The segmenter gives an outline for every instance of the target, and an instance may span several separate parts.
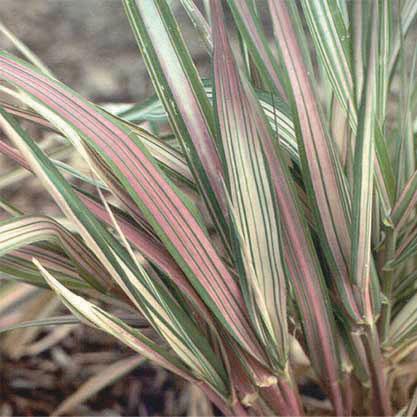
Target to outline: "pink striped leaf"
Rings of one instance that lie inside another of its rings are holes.
[[[22,99],[43,116],[64,130],[66,134],[77,136],[87,143],[102,157],[149,222],[172,256],[213,313],[240,344],[261,361],[265,361],[263,352],[249,324],[240,289],[229,271],[217,253],[200,224],[192,214],[190,202],[178,194],[158,168],[144,145],[123,125],[109,115],[83,99],[77,94],[54,79],[49,79],[22,61],[5,53],[0,53],[0,77],[25,91]],[[77,216],[86,216],[77,202]],[[70,201],[75,201],[73,193]],[[70,190],[64,190],[69,196]]]
[[[216,106],[225,158],[225,171],[227,175],[232,217],[237,230],[236,259],[241,259],[239,274],[254,325],[261,340],[277,368],[285,369],[288,361],[288,337],[286,303],[286,281],[282,243],[280,236],[280,222],[274,189],[269,178],[269,170],[257,125],[258,121],[255,115],[261,111],[258,105],[254,107],[254,94],[246,79],[240,76],[225,29],[223,12],[219,1],[211,1],[214,53],[213,60]]]
[[[62,258],[57,261],[51,258],[49,250],[39,254],[39,249],[31,244],[30,246],[14,251],[8,255],[5,255],[0,258],[0,270],[5,278],[6,277],[40,287],[46,287],[45,281],[40,275],[38,270],[31,261],[34,256],[38,257],[54,274],[64,285],[73,290],[79,291],[83,289],[91,289],[90,285],[81,279],[77,270],[69,259],[65,263],[65,258]]]
[[[152,234],[152,230],[148,233],[150,227],[133,202],[133,207],[135,211],[140,217],[140,224],[146,227],[141,228],[139,224],[135,226],[120,215],[114,213],[118,224],[128,240],[139,250],[144,257],[156,265],[167,274],[175,283],[180,288],[191,298],[201,311],[206,311],[206,307],[201,300],[180,269],[166,249],[156,237]],[[98,202],[86,193],[74,188],[77,192],[78,196],[85,205],[95,216],[109,225],[112,226],[110,215],[102,204]],[[5,142],[0,140],[0,152],[17,162],[23,167],[32,172],[31,167],[17,150]],[[131,199],[128,199],[129,205],[131,205]],[[112,210],[116,211],[116,207]],[[46,266],[45,262],[42,263]]]
[[[316,220],[317,230],[328,262],[330,266],[337,292],[347,313],[358,323],[362,320],[357,304],[358,298],[352,288],[350,278],[351,247],[350,230],[351,215],[350,198],[346,183],[334,144],[326,131],[321,119],[319,105],[306,66],[303,61],[303,54],[285,1],[277,1],[269,0],[269,4],[275,33],[283,58],[291,87],[294,110],[293,114],[302,163],[303,178],[307,188],[309,199],[312,204]]]
[[[338,358],[334,334],[333,315],[329,307],[327,291],[324,285],[324,279],[308,228],[301,212],[301,207],[294,184],[285,160],[278,147],[274,147],[273,134],[255,95],[250,88],[246,88],[241,97],[245,100],[242,107],[246,105],[251,109],[255,131],[267,163],[271,183],[273,186],[281,223],[285,249],[281,255],[289,272],[290,282],[294,290],[295,297],[300,314],[307,346],[311,357],[311,361],[316,371],[326,383],[326,387],[334,403],[337,414],[343,413],[342,395],[338,381],[339,377]]]
[[[127,239],[144,257],[155,265],[168,275],[178,287],[182,291],[183,291],[198,308],[201,313],[208,315],[207,308],[198,295],[195,290],[190,284],[183,272],[160,241],[156,240],[145,231],[140,229],[115,212],[113,212],[113,216],[115,216],[117,223],[123,234]],[[99,219],[108,225],[113,226],[112,220],[110,215],[104,206],[95,200],[89,197],[85,194],[79,194],[80,198],[88,209]]]
[[[125,9],[133,31],[157,93],[168,115],[174,133],[181,143],[200,192],[204,199],[213,222],[226,247],[228,247],[227,232],[228,228],[225,216],[227,212],[222,180],[223,176],[215,132],[212,108],[210,104],[197,71],[179,30],[177,23],[166,0],[124,0]]]
[[[11,116],[0,108],[0,121],[2,128],[19,149],[43,184],[67,217],[76,226],[77,230],[106,270],[131,301],[149,322],[175,351],[179,359],[199,378],[205,381],[214,390],[227,399],[229,391],[227,377],[222,361],[214,352],[200,329],[190,315],[187,309],[175,299],[174,295],[150,268],[146,269],[135,258],[128,244],[124,246],[88,211],[55,166]],[[63,119],[53,119],[63,128]]]
[[[280,97],[285,98],[286,94],[282,85],[283,83],[280,77],[281,72],[276,59],[272,53],[267,37],[263,31],[259,17],[254,9],[252,0],[226,0],[233,14],[238,29],[246,44],[264,83],[268,87],[270,91],[275,91]]]
[[[36,242],[47,241],[58,242],[61,246],[74,261],[79,268],[81,276],[94,287],[102,291],[109,286],[110,277],[103,273],[103,269],[99,262],[83,243],[58,223],[52,219],[45,217],[24,216],[11,219],[0,223],[0,257],[10,253],[18,249],[23,248]],[[48,255],[54,256],[53,252]]]

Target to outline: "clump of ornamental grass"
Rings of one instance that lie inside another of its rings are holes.
[[[331,404],[330,410],[312,411],[340,415],[372,415],[413,414],[415,406],[417,327],[417,227],[416,223],[417,177],[415,153],[417,92],[415,76],[416,53],[410,57],[408,43],[417,9],[417,2],[302,0],[298,3],[290,1],[206,0],[204,14],[189,0],[180,0],[204,43],[212,66],[210,79],[200,77],[167,0],[124,0],[125,9],[157,95],[142,104],[109,109],[93,104],[58,81],[40,61],[20,45],[31,64],[3,51],[0,56],[0,90],[12,99],[1,102],[0,123],[5,139],[0,142],[0,151],[34,174],[62,211],[66,222],[36,213],[18,214],[9,207],[10,218],[0,225],[0,267],[8,277],[50,287],[78,319],[109,334],[153,362],[196,384],[225,415],[304,415],[312,412],[310,400],[300,394],[299,382],[308,378],[321,388]],[[87,168],[84,172],[47,155],[22,126],[23,119],[65,139],[64,145],[79,153]],[[112,303],[134,313],[142,326],[113,313]],[[259,12],[270,19],[274,39],[268,39]],[[230,32],[237,34],[238,43],[231,42]]]

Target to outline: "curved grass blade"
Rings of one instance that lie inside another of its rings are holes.
[[[158,169],[142,143],[123,125],[82,99],[76,94],[55,80],[51,80],[37,73],[22,62],[3,53],[0,57],[0,76],[27,92],[22,99],[38,112],[58,126],[77,143],[81,138],[104,159],[114,174],[149,221],[155,231],[209,308],[232,335],[246,349],[264,363],[264,355],[249,325],[240,290],[203,230],[188,208],[192,206],[178,195],[173,187]],[[22,131],[16,136],[15,127],[11,127],[6,114],[2,116],[3,123],[23,149],[31,148],[25,156],[31,159],[38,169],[37,173],[54,191],[54,198],[64,207],[64,211],[80,227],[80,233],[97,254],[103,253],[101,261],[110,270],[125,276],[114,257],[107,247],[109,242],[118,247],[101,226],[85,209],[66,183],[50,184],[50,174],[56,180],[61,177],[36,149],[26,136],[21,137]],[[45,175],[46,166],[49,174]],[[85,223],[80,224],[82,218]],[[96,230],[100,230],[99,237]]]
[[[257,90],[256,92],[259,101],[273,130],[275,131],[279,138],[279,145],[283,147],[294,161],[299,163],[298,147],[291,114],[289,107],[282,99],[275,95],[272,95],[263,91]],[[143,120],[163,122],[167,121],[167,115],[163,108],[162,104],[156,97],[148,99],[152,102],[152,113],[143,115]],[[204,89],[211,103],[213,100],[213,94],[211,82],[208,80],[203,80]],[[127,119],[130,120],[130,115]],[[119,117],[125,117],[121,115]]]
[[[381,118],[376,129],[377,131],[375,140],[376,150],[376,157],[374,170],[376,183],[382,210],[383,217],[386,217],[390,211],[394,202],[395,194],[393,190],[393,169],[392,162],[384,156],[388,155],[388,146],[384,138],[382,120],[382,112],[385,106],[385,97],[378,95],[378,113]],[[364,74],[364,57],[369,55],[365,52],[366,46],[366,34],[367,16],[371,2],[351,2],[352,13],[351,19],[352,57],[353,75],[355,95],[357,104],[354,108],[359,108],[362,94]],[[388,88],[386,81],[387,71],[385,58],[389,47],[389,15],[390,11],[386,11],[388,5],[385,1],[382,6],[384,19],[379,32],[379,56],[384,59],[378,67],[378,75],[377,80],[379,93],[388,94]],[[353,134],[356,135],[357,119],[351,123]]]
[[[415,171],[413,175],[410,177],[400,195],[398,198],[396,203],[392,210],[391,217],[392,222],[394,223],[394,227],[399,231],[409,219],[410,215],[415,208],[417,203],[417,171]]]
[[[22,322],[8,326],[4,327],[0,327],[0,334],[22,328],[39,327],[59,326],[66,325],[71,325],[80,323],[80,319],[73,315],[63,315],[61,316],[56,316]],[[143,330],[149,328],[148,323],[144,320],[139,319],[136,317],[120,317],[120,319],[126,323],[135,327],[135,328]],[[48,285],[47,288],[51,288]],[[58,281],[62,282],[61,280]]]
[[[379,22],[378,56],[376,96],[376,120],[379,125],[383,126],[386,116],[386,110],[389,80],[389,62],[391,49],[392,29],[392,10],[393,6],[391,0],[383,0],[380,5]]]
[[[371,238],[372,216],[374,152],[375,119],[376,109],[375,97],[376,81],[376,62],[378,29],[374,26],[371,30],[371,43],[364,82],[364,86],[359,113],[358,131],[355,145],[353,194],[352,209],[352,256],[351,273],[354,281],[361,292],[362,311],[369,325],[374,323],[373,311],[371,303],[370,287],[371,273]]]
[[[335,2],[327,0],[321,0],[313,1],[303,0],[302,5],[308,26],[312,35],[316,50],[329,79],[330,83],[335,94],[351,123],[356,127],[357,117],[350,59],[351,44],[349,32],[342,17],[339,5]]]
[[[147,232],[136,227],[115,212],[113,207],[111,216],[105,207],[93,199],[84,194],[79,196],[88,209],[99,219],[107,224],[108,226],[113,227],[112,215],[116,219],[118,227],[127,240],[148,260],[169,276],[175,284],[198,308],[200,312],[208,315],[209,313],[206,307],[179,267],[161,242],[150,235]]]
[[[21,167],[17,167],[3,175],[0,179],[0,190],[10,186],[19,182],[27,178],[31,174],[28,170]],[[60,159],[64,159],[69,157],[72,152],[72,148],[67,144],[65,144],[47,151],[49,157],[54,159],[58,165],[62,165],[66,166],[67,165],[58,160]],[[0,153],[2,147],[0,144]]]
[[[104,266],[135,305],[176,352],[179,356],[201,379],[205,380],[215,390],[227,397],[226,376],[220,358],[216,356],[200,331],[188,313],[175,299],[155,274],[149,273],[137,262],[132,262],[130,256],[117,240],[113,238],[83,206],[71,189],[53,165],[7,113],[2,112],[1,120],[3,128],[17,145],[30,163],[37,174],[48,186],[48,190],[52,195],[65,213],[77,226],[81,235],[90,246]]]
[[[54,77],[53,73],[51,71],[32,50],[19,39],[17,38],[15,34],[10,31],[4,24],[0,22],[0,32],[9,39],[18,51],[28,60],[41,71],[45,74],[49,76]]]
[[[182,4],[194,26],[203,40],[204,44],[210,54],[213,48],[213,44],[211,36],[211,29],[202,13],[198,9],[193,0],[180,0]]]
[[[280,77],[281,72],[275,57],[273,55],[266,37],[261,26],[259,19],[254,8],[251,0],[226,0],[233,14],[238,29],[246,45],[261,76],[263,83],[268,86],[270,91],[275,92],[280,98],[285,98],[286,94],[283,86],[284,82]]]
[[[181,184],[186,185],[191,188],[195,188],[194,178],[188,166],[183,153],[166,143],[149,132],[135,125],[129,125],[133,132],[137,134],[139,139],[143,142],[149,151],[158,163],[159,165],[169,177],[179,180]]]
[[[307,70],[303,62],[303,56],[297,40],[290,16],[284,1],[275,2],[271,0],[269,2],[275,33],[281,49],[291,85],[294,104],[294,119],[302,164],[303,177],[316,220],[317,228],[338,294],[346,311],[354,321],[361,322],[362,318],[351,285],[349,274],[349,268],[351,259],[350,236],[350,201],[346,183],[334,144],[330,139],[321,120],[319,108]]]
[[[152,233],[148,228],[149,226],[143,218],[142,225],[145,225],[142,231],[135,227],[119,216],[118,221],[123,231],[129,239],[142,254],[170,276],[173,280],[193,301],[203,311],[207,310],[205,306],[185,277],[181,270],[160,242]],[[76,189],[78,196],[90,211],[101,220],[111,225],[111,222],[108,214],[102,205],[80,190]],[[0,151],[13,159],[26,169],[33,173],[32,168],[14,148],[0,140]],[[76,171],[75,176],[83,181],[102,188],[106,188],[105,184],[99,184],[99,181],[88,178]],[[73,169],[68,166],[62,170],[73,173]],[[63,167],[55,162],[55,166]],[[7,273],[11,273],[10,269]]]
[[[397,191],[398,196],[417,168],[416,164],[415,147],[415,139],[413,133],[412,121],[411,104],[413,85],[417,76],[417,47],[414,51],[409,75],[406,66],[406,56],[405,51],[404,40],[402,37],[402,47],[400,53],[400,86],[402,93],[400,97],[400,103],[399,122],[400,130],[396,159]]]
[[[101,189],[108,190],[107,186],[99,180],[94,180],[90,177],[84,174],[80,171],[61,161],[57,160],[53,160],[54,165],[63,173],[71,175],[72,177],[82,181],[83,183],[100,187]],[[12,146],[0,139],[0,153],[8,157],[14,161],[18,164],[23,168],[32,173],[34,172],[31,167],[17,150]],[[58,155],[56,154],[50,155],[53,156],[60,156],[62,152],[65,156],[69,150],[66,146],[60,151],[58,151]]]
[[[256,124],[268,164],[272,183],[275,191],[284,232],[285,263],[288,268],[292,286],[300,315],[307,346],[317,373],[321,376],[334,402],[337,413],[343,413],[342,397],[338,383],[338,362],[335,342],[333,338],[333,317],[328,305],[328,300],[323,277],[309,231],[303,220],[293,182],[279,148],[274,146],[272,139],[273,135],[262,111],[258,110],[254,115],[256,119]],[[251,103],[252,109],[257,109],[255,96],[246,96]]]
[[[248,83],[240,76],[225,29],[223,12],[219,1],[213,1],[211,5],[214,49],[213,68],[216,96],[216,106],[225,157],[225,164],[231,199],[231,205],[235,212],[234,219],[237,230],[240,231],[240,243],[236,249],[240,252],[237,258],[244,258],[240,276],[246,276],[244,286],[246,290],[246,299],[252,310],[252,317],[261,340],[278,368],[286,369],[288,358],[288,336],[286,308],[286,279],[283,262],[283,251],[280,239],[280,227],[275,193],[269,177],[269,170],[257,125],[259,120],[252,115],[262,112]]]
[[[89,325],[97,328],[113,336],[117,339],[145,357],[155,362],[161,366],[187,379],[190,378],[189,370],[180,362],[176,356],[167,352],[145,336],[138,330],[127,325],[122,321],[79,296],[73,293],[62,285],[35,259],[33,261],[40,271],[50,286],[58,295],[71,312],[83,322]]]
[[[401,49],[402,38],[404,39],[412,26],[412,24],[416,18],[417,14],[417,3],[413,0],[405,0],[402,4],[399,20],[400,20],[399,27],[395,34],[395,39],[394,37],[393,43],[388,72],[391,80],[394,74],[396,65],[397,64]]]
[[[167,116],[164,108],[162,104],[159,100],[157,95],[155,95],[150,97],[144,101],[140,103],[134,104],[127,109],[117,114],[117,116],[129,122],[134,123],[140,124],[146,121],[155,122],[165,120]]]
[[[415,337],[417,330],[417,294],[415,294],[405,305],[396,316],[392,322],[389,329],[388,339],[386,343],[390,346],[396,346],[405,340]]]
[[[146,145],[153,156],[158,162],[161,167],[169,176],[179,180],[190,187],[195,188],[194,180],[183,156],[179,151],[141,127],[129,122],[129,116],[125,120],[115,116],[120,120],[126,123],[131,130],[135,132],[138,136]],[[56,129],[46,120],[35,112],[27,109],[22,109],[15,105],[4,102],[0,100],[0,105],[9,113],[23,119],[32,121],[51,130],[56,131]],[[92,183],[87,177],[73,168],[57,160],[58,166],[65,172],[88,183]],[[166,114],[161,104],[155,96],[150,99],[153,103],[158,114],[157,120],[166,119]],[[151,116],[146,116],[147,120]]]
[[[124,0],[126,11],[138,44],[152,79],[155,89],[167,112],[173,131],[181,143],[189,165],[192,170],[200,192],[207,206],[213,222],[224,243],[225,247],[229,247],[227,236],[228,227],[225,215],[227,213],[222,180],[223,176],[215,132],[213,113],[200,79],[187,49],[166,0]]]
[[[184,156],[183,152],[173,146],[166,140],[160,137],[154,135],[147,130],[133,123],[130,123],[123,119],[117,116],[113,116],[119,121],[125,124],[128,129],[137,134],[138,138],[144,143],[154,158],[158,161],[159,165],[169,177],[180,181],[182,185],[187,185],[192,188],[195,188],[194,178],[187,164],[186,158]],[[162,106],[160,102],[160,111],[166,116]]]
[[[79,323],[79,319],[71,315],[66,315],[68,316],[51,317],[33,320],[21,322],[7,326],[0,326],[0,334],[19,329],[34,327],[60,326],[65,325],[70,325]]]
[[[63,248],[79,267],[81,276],[94,287],[103,292],[109,284],[109,277],[104,274],[102,266],[98,261],[82,242],[72,235],[59,224],[50,218],[44,217],[24,216],[5,221],[0,223],[0,256],[3,256],[23,247],[30,245],[36,242],[47,241],[57,241],[61,244]]]
[[[9,255],[6,255],[0,258],[0,270],[4,278],[26,283],[42,288],[48,288],[39,272],[27,258],[31,258],[38,255],[36,248],[31,247],[30,249],[23,251],[22,249]],[[61,282],[67,287],[77,291],[91,289],[91,286],[85,282],[81,280],[77,270],[70,265],[65,266],[64,271],[62,262],[51,261],[49,254],[47,254],[42,260],[50,269]]]

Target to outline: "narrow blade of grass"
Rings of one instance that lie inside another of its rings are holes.
[[[0,59],[0,76],[17,85],[32,96],[25,95],[24,100],[44,116],[53,120],[80,146],[80,135],[106,162],[130,196],[147,218],[155,231],[210,309],[242,346],[263,362],[264,355],[249,325],[240,290],[203,230],[190,211],[191,206],[184,196],[178,195],[173,187],[158,169],[143,144],[124,127],[111,118],[107,113],[103,113],[55,80],[48,79],[22,63],[3,55]],[[91,217],[67,185],[62,191],[55,190],[54,199],[63,204],[63,191],[67,197],[65,204],[65,211],[87,235],[89,245],[103,255],[102,261],[113,271],[118,263],[107,247],[108,235]],[[26,149],[26,156],[33,159],[34,148],[27,149],[27,143],[18,135],[11,131],[17,142],[22,144],[22,149]],[[37,173],[49,184],[53,169],[48,165],[48,175],[39,167]],[[96,243],[98,229],[102,235]],[[53,178],[61,178],[54,171]],[[87,232],[86,227],[92,227],[91,232]],[[117,276],[126,274],[119,270]],[[80,224],[80,219],[85,219],[85,223]],[[111,266],[108,259],[113,259]],[[64,187],[61,180],[59,185]]]
[[[349,267],[351,258],[350,237],[349,231],[351,210],[347,186],[334,145],[329,136],[321,119],[319,107],[309,76],[290,16],[285,1],[277,2],[269,1],[274,30],[282,53],[291,85],[294,104],[293,114],[301,158],[303,178],[306,184],[309,200],[313,206],[313,213],[317,220],[318,233],[334,278],[335,285],[344,307],[353,320],[360,322],[361,318],[349,278]]]
[[[71,234],[55,221],[46,217],[24,216],[5,221],[0,223],[0,256],[3,256],[16,250],[36,242],[45,241],[58,241],[62,247],[79,268],[81,275],[93,286],[103,291],[109,284],[110,277],[103,273],[101,265],[88,248],[76,237]]]
[[[253,6],[252,0],[227,0],[229,6],[233,14],[238,29],[248,48],[252,58],[261,76],[263,83],[268,86],[270,91],[274,92],[279,96],[285,98],[285,91],[283,87],[283,81],[280,77],[280,71],[277,61],[272,52],[266,36],[263,30],[259,19]]]
[[[156,90],[168,114],[174,133],[181,142],[190,167],[193,172],[196,182],[208,208],[215,225],[227,248],[227,223],[225,217],[226,209],[223,186],[220,180],[223,176],[215,132],[213,113],[200,79],[166,0],[125,0],[124,3],[129,20]]]
[[[288,332],[286,322],[286,281],[282,243],[280,237],[280,222],[273,185],[269,179],[269,170],[257,125],[259,121],[253,115],[262,111],[247,81],[239,73],[226,32],[223,12],[219,1],[211,2],[214,47],[213,68],[216,96],[216,106],[225,157],[225,165],[236,226],[241,235],[237,249],[241,253],[236,257],[244,259],[240,272],[245,290],[247,303],[251,306],[251,315],[261,339],[270,356],[281,369],[286,369],[288,358]]]

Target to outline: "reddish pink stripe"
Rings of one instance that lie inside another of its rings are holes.
[[[79,100],[69,96],[64,90],[48,84],[47,80],[42,77],[31,74],[22,67],[1,56],[0,60],[3,64],[3,76],[7,79],[12,80],[65,117],[85,134],[98,140],[107,155],[124,172],[129,183],[135,186],[136,193],[140,195],[143,202],[174,246],[182,255],[188,266],[198,278],[228,321],[232,328],[244,338],[243,342],[251,346],[253,352],[259,351],[245,318],[246,316],[240,291],[236,284],[198,224],[179,198],[171,189],[157,170],[123,131],[115,126],[100,115],[91,116],[93,112]],[[138,172],[143,175],[142,182],[138,181]],[[55,97],[62,105],[58,105],[51,97]],[[147,172],[138,171],[140,167]],[[74,115],[81,116],[79,121]],[[85,120],[88,125],[81,122]],[[85,112],[80,112],[81,107]],[[207,256],[202,255],[206,252]]]
[[[157,265],[169,275],[173,280],[185,293],[189,295],[198,306],[206,312],[206,308],[196,293],[194,289],[189,283],[183,273],[169,253],[166,248],[135,228],[119,216],[117,216],[117,223],[129,241],[133,243],[148,259]],[[96,202],[83,195],[79,194],[80,197],[83,202],[97,217],[111,226],[112,222],[109,215],[105,209]]]
[[[281,84],[277,75],[270,57],[267,52],[259,34],[254,20],[251,14],[247,4],[246,0],[238,0],[234,2],[235,6],[239,11],[239,13],[244,21],[244,23],[250,33],[252,39],[256,46],[257,50],[266,66],[268,70],[268,73],[281,97],[285,98],[286,94]]]
[[[118,150],[124,152],[127,159],[122,159],[118,154],[113,151],[113,147],[108,143],[105,142],[103,147],[111,156],[112,160],[119,160],[123,164],[130,168],[129,174],[125,174],[129,180],[129,183],[136,184],[139,189],[141,185],[137,181],[136,175],[133,175],[132,170],[134,168],[138,169],[138,167],[131,163],[126,163],[131,161],[131,154],[126,152],[120,145]],[[66,114],[66,117],[76,126],[82,130],[84,126],[80,125],[80,124],[76,118],[72,117],[71,113],[67,112],[65,109],[61,111],[61,114]],[[159,198],[159,193],[153,193],[153,186],[157,186],[162,184],[151,184],[149,188],[141,191],[146,193],[146,195],[153,195]],[[120,137],[125,136],[126,142],[123,143],[127,146],[132,146],[128,137],[123,131],[117,129],[116,133]],[[94,125],[106,135],[110,142],[113,141],[113,137],[107,135],[100,125],[101,124],[96,123],[94,119],[89,119]],[[37,96],[39,97],[43,97],[43,101],[49,104],[53,109],[56,102],[49,100],[47,96],[38,93]],[[149,173],[153,176],[159,174],[153,166],[145,159],[141,161],[143,166],[147,163],[153,172]],[[180,204],[180,200],[175,193],[171,192],[169,196],[170,200],[176,199],[175,203],[177,203],[177,208],[182,208]],[[91,136],[97,136],[94,132],[84,125],[85,129],[83,130],[88,132],[86,133]],[[133,152],[138,151],[138,147],[134,146],[130,150]],[[147,207],[152,207],[152,201],[148,200]],[[32,93],[36,95],[36,92],[28,86],[28,91],[32,91]],[[159,216],[158,219],[158,223],[163,221],[163,218]],[[169,192],[172,190],[168,187],[165,187],[165,191]],[[72,104],[66,103],[65,107],[72,107]],[[74,113],[78,113],[77,111],[77,107],[74,107]],[[184,223],[179,225],[181,228],[186,226]],[[168,222],[166,225],[168,228],[172,222]],[[178,239],[175,243],[179,244],[182,242]],[[39,88],[43,89],[42,85],[37,84]],[[204,263],[204,257],[199,260]],[[55,94],[48,91],[50,96]],[[165,203],[164,201],[160,200],[159,203]],[[195,245],[196,241],[191,243]],[[58,95],[57,99],[61,98]],[[107,120],[103,118],[105,121]],[[168,210],[170,209],[168,206]]]

